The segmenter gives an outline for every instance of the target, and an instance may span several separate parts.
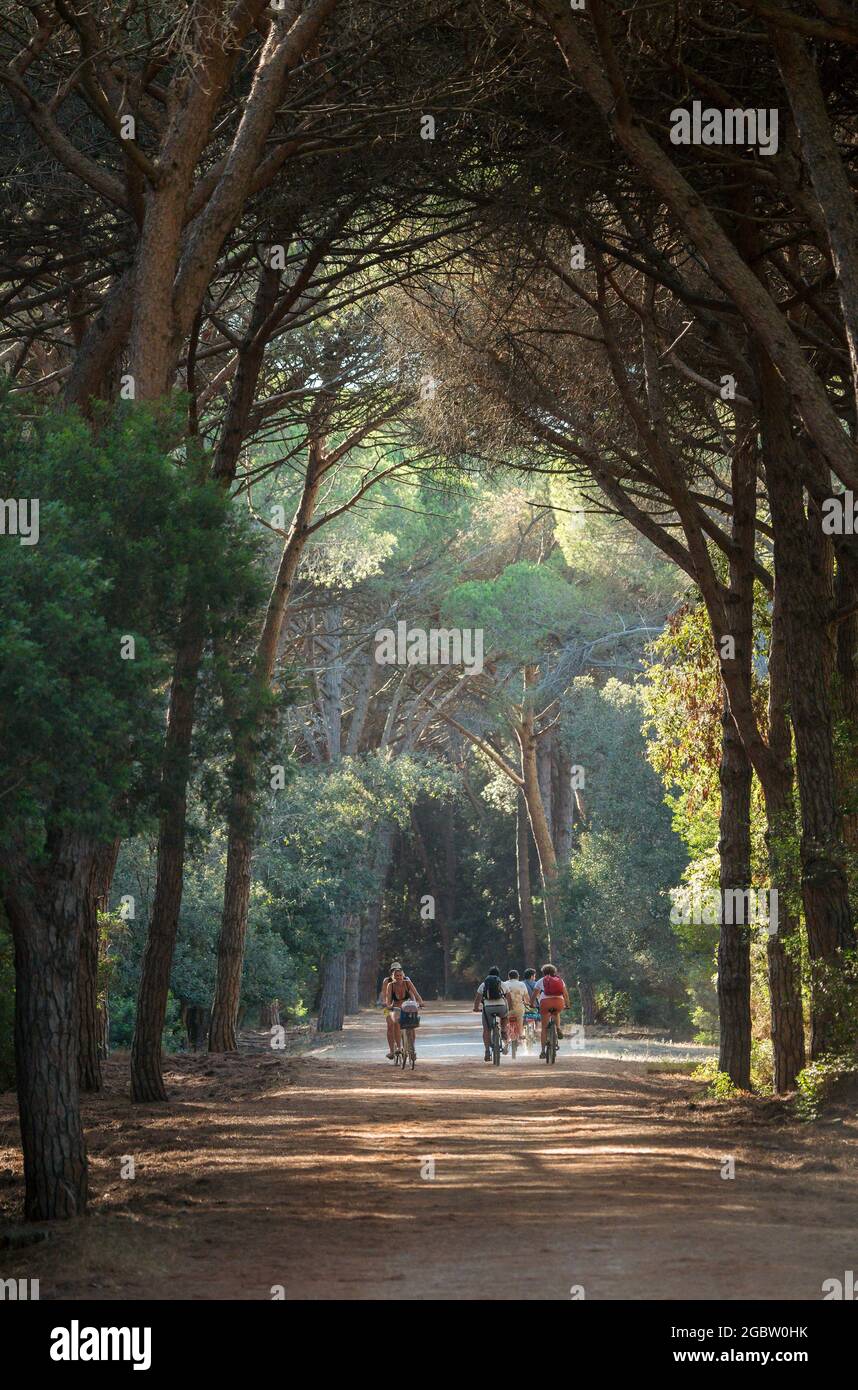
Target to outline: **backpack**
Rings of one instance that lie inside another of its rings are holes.
[[[541,982],[544,995],[549,997],[558,996],[562,996],[564,989],[563,982],[559,976],[556,975],[552,976],[543,976]]]
[[[483,983],[483,997],[484,1001],[490,1001],[494,1002],[503,1000],[505,998],[500,977],[491,975],[486,977]]]

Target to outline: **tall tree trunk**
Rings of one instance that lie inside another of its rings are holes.
[[[261,1006],[259,1013],[259,1025],[261,1029],[268,1029],[281,1024],[281,1018],[279,1000],[275,999]]]
[[[210,1012],[207,1007],[194,1004],[183,1004],[181,1011],[181,1015],[189,1045],[196,1052],[205,1048]]]
[[[808,526],[819,524],[818,517],[809,522],[804,511],[802,475],[790,427],[785,392],[773,368],[764,362],[761,374],[764,383],[762,417],[767,483],[774,528],[776,583],[782,586],[784,623],[789,660],[791,711],[795,740],[802,823],[801,851],[802,885],[811,973],[811,1056],[816,1058],[840,1044],[842,950],[854,947],[855,941],[839,816],[830,695],[833,650],[827,623],[830,606],[826,576],[819,570],[819,547],[811,543]]]
[[[858,788],[856,784],[856,766],[858,762],[858,575],[854,558],[838,555],[836,590],[836,607],[839,613],[849,613],[837,624],[836,639],[836,714],[843,721],[848,737],[848,748],[846,756],[838,765],[838,795],[843,811],[843,834],[846,845],[854,852],[858,847]]]
[[[317,1021],[317,1031],[322,1032],[340,1031],[343,1027],[345,999],[346,975],[346,951],[342,950],[327,958],[324,964],[322,988]]]
[[[750,821],[752,769],[725,699],[722,721],[722,753],[719,774],[721,797],[719,849],[722,909],[718,951],[718,996],[720,1027],[719,1070],[728,1074],[734,1085],[743,1090],[750,1089],[751,1030],[750,968],[750,933],[747,926],[747,896],[743,897],[742,923],[727,923],[727,903],[737,899],[727,899],[726,893],[749,889],[751,881],[751,848]]]
[[[536,968],[537,949],[532,898],[529,853],[529,825],[525,800],[523,793],[519,788],[516,799],[516,857],[518,900],[524,963],[524,968]]]
[[[554,845],[558,863],[563,869],[569,864],[573,842],[574,798],[572,783],[572,759],[558,738],[554,746],[554,775],[552,787],[553,812],[552,817]]]
[[[345,1014],[356,1014],[360,1008],[359,992],[361,960],[361,943],[360,922],[356,915],[350,915],[348,922],[349,942],[346,953]]]
[[[255,767],[255,757],[247,740],[242,740],[237,747],[232,771],[233,785],[228,812],[228,847],[221,930],[218,937],[217,970],[209,1037],[209,1052],[231,1052],[237,1050],[237,1028],[251,883],[255,814],[251,783]]]
[[[522,788],[535,844],[537,849],[543,881],[547,894],[549,884],[553,885],[557,876],[557,860],[545,805],[543,800],[538,771],[538,740],[534,732],[532,713],[525,708],[520,726],[516,729],[521,755]],[[529,667],[525,678],[529,685],[535,683],[535,670]]]
[[[143,1103],[167,1100],[162,1073],[161,1047],[182,895],[186,829],[187,790],[198,676],[204,645],[205,617],[198,604],[191,604],[183,617],[170,695],[161,786],[156,886],[138,986],[137,1009],[131,1054],[131,1097],[134,1102]]]
[[[553,734],[549,733],[539,739],[536,746],[537,772],[540,795],[548,831],[556,847],[556,829],[553,816],[554,808],[554,745]]]
[[[589,981],[579,979],[577,983],[581,1005],[581,1024],[587,1026],[596,1024],[596,996],[593,984]]]
[[[361,965],[359,1002],[364,1008],[375,1004],[379,959],[379,931],[384,901],[384,894],[392,857],[394,829],[390,823],[381,825],[378,833],[374,869],[375,887],[364,921],[361,938]]]
[[[769,745],[774,766],[762,780],[767,822],[766,838],[770,884],[778,890],[778,921],[776,934],[769,934],[767,948],[768,977],[771,1003],[771,1031],[775,1090],[780,1093],[792,1089],[805,1063],[805,1051],[801,983],[800,923],[793,901],[799,894],[799,884],[794,882],[789,843],[795,831],[793,792],[794,779],[791,757],[791,732],[786,713],[789,677],[780,588],[775,586],[769,664]]]
[[[723,699],[721,760],[719,774],[721,799],[719,828],[720,882],[722,907],[718,951],[718,994],[720,1029],[719,1070],[728,1074],[736,1087],[750,1089],[751,1027],[751,936],[749,928],[748,895],[751,885],[751,801],[753,768],[733,713],[731,693],[725,682],[722,687]],[[725,630],[733,639],[734,653],[730,657],[721,645],[720,667],[729,672],[733,692],[738,685],[752,704],[753,602],[757,476],[757,434],[747,410],[735,410],[735,439],[731,455],[732,531],[733,547],[730,557],[729,586],[724,595]],[[736,903],[735,890],[742,890],[741,922],[728,922],[727,904]]]
[[[447,859],[445,871],[445,888],[442,893],[434,864],[430,858],[416,809],[413,809],[411,819],[412,831],[416,850],[425,876],[425,884],[434,902],[436,914],[435,918],[441,952],[441,997],[447,997],[450,972],[451,942],[450,922],[451,914],[447,885],[454,870],[454,857],[452,863]],[[451,849],[448,835],[452,833],[452,820],[449,816],[442,834],[445,842],[445,856],[449,856]]]
[[[96,1092],[102,1089],[101,1059],[104,1054],[105,1040],[106,1007],[99,998],[98,979],[100,954],[99,913],[106,909],[120,844],[118,840],[99,846],[93,857],[91,877],[80,941],[79,1009],[80,1018],[79,1069],[80,1090],[87,1092]]]
[[[515,728],[521,755],[522,788],[530,825],[537,851],[541,873],[549,953],[552,949],[555,922],[557,917],[557,859],[538,776],[538,739],[534,731],[533,715],[525,702],[520,725]],[[526,687],[536,682],[535,668],[528,668],[525,673]]]
[[[86,915],[94,847],[81,836],[70,832],[57,835],[47,865],[36,874],[19,871],[4,893],[4,904],[13,936],[16,974],[15,1015],[15,1046],[17,1090],[25,1179],[25,1216],[30,1221],[51,1220],[83,1215],[87,1204],[87,1159],[80,1114],[78,1072],[79,1026],[78,987],[81,926]]]
[[[444,889],[439,933],[441,938],[442,954],[442,998],[448,998],[450,990],[451,964],[453,926],[456,914],[456,897],[457,871],[455,823],[452,812],[442,817],[444,853]]]

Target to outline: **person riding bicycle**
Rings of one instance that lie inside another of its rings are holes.
[[[571,1006],[567,987],[553,964],[545,964],[542,968],[542,977],[536,984],[535,999],[539,1006],[541,1021],[541,1046],[540,1059],[545,1060],[549,1018],[553,1015],[556,1019],[558,1038],[562,1036],[559,1026],[562,1010]]]
[[[473,1012],[482,1012],[483,1037],[486,1063],[492,1060],[491,1047],[491,1030],[493,1017],[499,1017],[504,1054],[508,1049],[508,1019],[509,1007],[504,983],[500,977],[500,969],[494,965],[478,988],[474,999]]]
[[[524,1018],[526,1009],[529,1003],[529,992],[525,984],[519,977],[518,969],[510,969],[504,985],[509,1011],[509,1032],[510,1040],[520,1041],[524,1034]]]
[[[534,1001],[534,997],[537,985],[536,969],[530,968],[524,971],[523,981],[528,991],[529,1001],[529,1007],[535,1008]]]
[[[400,961],[394,961],[390,968],[390,974],[384,984],[384,997],[389,1049],[387,1056],[391,1061],[401,1045],[401,1034],[399,1022],[401,1006],[408,999],[413,999],[419,1007],[423,1005],[423,1001],[412,981],[406,975]]]
[[[388,1058],[393,1060],[395,1043],[395,1032],[394,1023],[391,1011],[387,1004],[387,991],[392,979],[393,968],[401,969],[401,963],[395,960],[391,965],[388,973],[382,981],[377,1002],[383,1006],[386,1027],[388,1046]]]

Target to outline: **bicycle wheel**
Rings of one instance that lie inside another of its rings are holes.
[[[553,1018],[549,1022],[547,1033],[546,1046],[546,1064],[552,1064],[556,1063],[557,1047],[556,1024]]]
[[[495,1015],[493,1021],[491,1039],[492,1061],[495,1066],[500,1066],[501,1050],[501,1031],[499,1017]]]
[[[510,1051],[512,1059],[516,1058],[518,1047],[518,1040],[514,1037],[510,1042]]]
[[[406,1035],[407,1051],[407,1058],[410,1062],[411,1069],[413,1070],[416,1064],[416,1052],[414,1032],[411,1028]]]

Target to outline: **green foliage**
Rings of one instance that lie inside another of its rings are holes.
[[[717,1059],[713,1057],[697,1065],[691,1073],[693,1079],[708,1082],[707,1095],[713,1099],[725,1101],[735,1098],[739,1093],[728,1073],[719,1070]]]
[[[376,886],[374,860],[377,832],[382,824],[407,825],[411,808],[420,795],[446,796],[452,779],[439,765],[407,757],[391,760],[379,755],[368,755],[325,766],[302,767],[285,793],[274,800],[267,818],[258,857],[259,892],[264,895],[268,920],[282,936],[300,967],[304,989],[311,993],[321,959],[345,945],[348,918],[363,911]]]
[[[0,764],[3,818],[0,839],[30,854],[39,852],[49,825],[73,825],[102,838],[129,833],[150,802],[163,739],[163,699],[179,617],[187,596],[214,588],[214,600],[237,568],[223,562],[232,537],[227,502],[213,485],[200,481],[200,460],[174,448],[176,426],[169,413],[129,405],[102,419],[95,430],[74,413],[39,412],[0,396],[0,496],[40,499],[40,537],[34,546],[0,545],[0,597],[4,618],[0,639],[0,707],[4,712]],[[134,659],[122,658],[124,638],[134,638]]]
[[[825,1056],[809,1063],[797,1077],[796,1113],[805,1121],[816,1120],[835,1086],[844,1077],[858,1073],[858,1059],[851,1052]]]
[[[555,533],[565,561],[577,584],[583,587],[590,611],[659,621],[662,613],[669,611],[687,582],[686,578],[629,524],[616,516],[600,513],[588,499],[587,492],[566,475],[550,478],[550,495],[554,508]]]
[[[574,680],[561,724],[562,736],[576,762],[587,770],[583,796],[587,817],[586,828],[579,834],[563,878],[558,939],[565,958],[574,961],[578,978],[588,981],[603,995],[614,1019],[623,1000],[627,1000],[627,1017],[686,1031],[690,1025],[682,956],[671,925],[668,890],[686,863],[680,840],[671,829],[659,779],[648,764],[641,727],[642,703],[640,688],[612,679],[600,688],[589,677]]]
[[[466,582],[453,589],[444,602],[442,616],[445,624],[483,629],[486,656],[508,658],[520,664],[539,662],[547,646],[557,642],[580,624],[593,629],[592,635],[596,637],[599,620],[590,614],[585,599],[554,565],[521,562],[508,566],[495,580]]]
[[[687,602],[670,618],[662,635],[650,645],[646,684],[642,687],[648,759],[663,781],[675,828],[686,844],[690,857],[679,884],[670,890],[679,909],[687,898],[719,890],[719,841],[722,692],[719,670],[705,606],[698,600]],[[717,1042],[716,954],[719,932],[718,924],[681,919],[673,925],[685,956],[693,1019],[701,1042]],[[755,596],[755,630],[758,635],[752,694],[761,728],[766,730],[767,672],[766,660],[770,621],[765,593],[759,588]],[[754,778],[751,808],[752,886],[764,889],[770,885],[766,814],[761,789]],[[759,1040],[769,1027],[769,1004],[764,941],[758,936],[752,939],[752,1013],[755,1038]],[[797,822],[794,814],[787,824],[771,828],[782,871],[778,890],[784,895],[800,883]],[[761,1061],[760,1085],[766,1069]]]

